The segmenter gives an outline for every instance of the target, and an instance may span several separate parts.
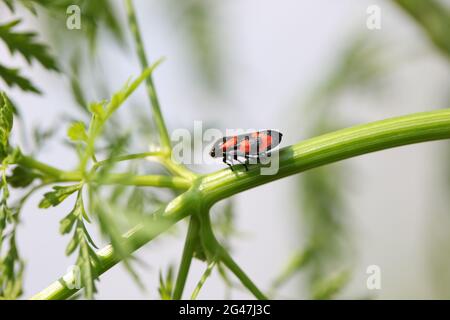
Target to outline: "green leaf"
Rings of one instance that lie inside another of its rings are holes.
[[[20,69],[14,68],[9,68],[4,66],[0,64],[0,78],[2,78],[9,87],[18,86],[21,90],[26,91],[33,92],[39,94],[42,92],[34,86],[31,81],[19,74]]]
[[[82,60],[80,56],[80,52],[74,53],[70,63],[71,74],[70,75],[70,84],[71,92],[76,103],[84,112],[88,112],[88,105],[85,92],[83,90],[80,79],[80,67],[82,64]]]
[[[9,238],[9,248],[4,257],[0,261],[0,300],[2,299],[13,300],[18,298],[22,293],[22,288],[24,265],[24,261],[20,258],[16,244],[15,237],[15,226],[13,231]]]
[[[30,169],[26,167],[19,165],[13,169],[12,174],[6,178],[9,184],[10,185],[14,188],[24,188],[30,185],[36,178],[40,178],[42,176],[41,175]]]
[[[92,261],[91,254],[91,250],[89,250],[89,246],[86,241],[82,240],[80,243],[80,251],[77,265],[80,267],[81,276],[81,280],[83,285],[85,289],[85,295],[87,299],[92,299],[94,294],[98,291],[96,289],[95,282],[96,276]]]
[[[330,299],[341,291],[348,283],[352,274],[348,270],[344,270],[332,275],[325,279],[317,282],[314,286],[312,295],[313,299],[318,300]]]
[[[89,104],[88,108],[90,112],[94,114],[97,117],[102,120],[106,118],[106,114],[105,110],[103,106],[105,102],[103,101],[101,102],[96,102]]]
[[[110,103],[106,106],[107,118],[118,109],[123,103],[137,88],[140,84],[148,78],[164,59],[162,57],[150,66],[143,70],[143,71],[135,80],[130,83],[130,81],[127,81],[120,91],[116,92],[112,97]]]
[[[73,141],[85,141],[85,143],[88,139],[84,123],[80,122],[74,122],[69,128],[67,132],[68,137]]]
[[[73,228],[76,221],[78,221],[77,228],[81,228],[83,232],[87,235],[89,241],[96,247],[84,226],[83,219],[91,223],[85,211],[82,196],[82,191],[83,190],[79,189],[76,202],[72,210],[65,218],[60,221],[60,233],[63,234],[69,233]]]
[[[3,0],[3,3],[7,6],[10,11],[14,13],[15,9],[14,4],[12,0]]]
[[[295,253],[289,260],[285,267],[283,268],[282,272],[278,275],[273,284],[273,288],[275,289],[281,286],[289,280],[296,274],[306,266],[311,260],[315,251],[308,247],[304,249]]]
[[[39,0],[20,0],[20,4],[25,8],[30,11],[33,15],[37,15],[37,11],[33,2],[39,2]]]
[[[37,3],[37,0],[18,0],[20,1],[14,0],[17,2],[18,2],[25,8],[35,15],[37,14],[36,8],[35,7],[33,3],[33,1],[36,1]],[[13,0],[3,0],[3,1],[8,8],[12,13],[15,13],[15,4]]]
[[[66,234],[70,232],[73,228],[74,225],[78,218],[77,214],[73,212],[76,210],[77,206],[75,206],[75,207],[65,218],[60,221],[60,233],[62,234]]]
[[[0,200],[0,254],[6,251],[5,255],[0,257],[0,299],[7,299],[9,300],[18,298],[22,293],[22,278],[24,266],[24,262],[19,255],[16,243],[15,236],[19,220],[17,210],[14,211],[8,207],[8,199],[10,195],[6,178],[6,165],[4,165],[0,183],[0,191],[2,192],[2,196]],[[7,226],[9,230],[7,233],[4,232]],[[6,239],[9,239],[8,244],[5,246]]]
[[[57,65],[56,60],[49,54],[47,46],[36,41],[37,34],[33,32],[17,32],[13,31],[14,27],[18,25],[22,20],[18,19],[2,25],[0,25],[0,37],[6,44],[12,54],[18,52],[26,59],[29,64],[34,60],[38,61],[45,68],[50,70],[59,71]]]
[[[166,276],[166,278],[164,279],[162,271],[160,271],[159,276],[159,286],[158,290],[161,298],[163,300],[171,300],[172,298],[173,286],[174,281],[173,272],[173,266],[169,266]]]
[[[13,124],[13,107],[5,92],[1,92],[0,95],[0,157],[3,158],[7,154],[7,150],[9,145],[9,137]]]
[[[75,184],[77,185],[65,186],[54,186],[53,189],[55,191],[48,192],[44,194],[44,197],[39,204],[39,208],[48,208],[51,206],[57,206],[69,196],[80,189],[82,185],[80,184]]]
[[[78,238],[77,237],[73,237],[69,243],[66,248],[65,254],[68,256],[72,254],[77,248],[79,244]]]
[[[101,263],[92,247],[97,248],[86,228],[84,222],[85,220],[89,222],[89,220],[84,208],[81,185],[72,186],[78,193],[74,207],[70,213],[60,221],[60,231],[62,234],[66,234],[73,230],[76,225],[72,238],[68,244],[65,251],[66,255],[71,255],[78,247],[79,251],[76,264],[80,267],[82,285],[85,287],[85,296],[88,298],[92,298],[94,293],[96,292],[95,281],[97,277],[95,271],[96,265],[100,265]]]

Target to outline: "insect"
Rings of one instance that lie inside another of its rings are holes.
[[[233,171],[234,160],[244,165],[247,172],[248,170],[247,166],[250,162],[250,159],[255,159],[256,163],[260,163],[261,158],[270,156],[271,150],[277,146],[281,141],[282,135],[283,134],[275,130],[263,130],[244,134],[224,137],[215,142],[210,152],[210,156],[216,158],[222,157],[224,163],[228,165],[231,169]]]

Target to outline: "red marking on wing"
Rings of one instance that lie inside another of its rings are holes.
[[[223,151],[227,151],[229,149],[234,148],[234,147],[237,143],[238,139],[237,136],[234,136],[229,139],[222,144],[222,149]]]
[[[258,132],[254,132],[251,134],[251,138],[256,138],[254,139],[259,138],[257,137],[261,134]]]
[[[249,140],[243,140],[240,144],[239,146],[239,150],[244,153],[249,153],[250,151],[251,145]]]
[[[264,134],[260,134],[259,136],[260,140],[259,149],[262,151],[264,151],[268,149],[269,146],[270,148],[272,141],[272,137],[268,135]]]

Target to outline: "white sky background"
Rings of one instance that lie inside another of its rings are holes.
[[[168,26],[159,0],[134,2],[149,57],[152,61],[161,56],[168,58],[158,69],[154,77],[169,128],[192,128],[195,119],[219,124],[222,128],[276,128],[284,133],[283,147],[305,138],[302,128],[308,121],[308,114],[291,116],[293,101],[302,101],[333,65],[334,59],[357,28],[367,31],[367,37],[380,37],[389,41],[388,49],[403,62],[388,74],[387,90],[374,99],[370,95],[348,94],[340,103],[340,116],[349,123],[361,123],[413,112],[432,110],[445,106],[443,95],[450,79],[448,62],[434,50],[430,50],[428,41],[414,23],[388,1],[345,0],[341,1],[257,0],[232,0],[220,5],[216,18],[226,61],[227,96],[220,98],[208,94],[205,88],[197,84],[185,65],[187,61],[176,42],[181,33],[178,25]],[[350,186],[351,219],[358,255],[358,262],[351,284],[342,296],[349,298],[372,296],[382,298],[431,298],[435,296],[428,263],[427,242],[433,234],[429,228],[432,203],[440,200],[440,150],[449,142],[433,142],[365,155],[348,161],[353,168]],[[233,241],[233,257],[263,291],[267,288],[293,250],[300,246],[296,216],[298,212],[295,190],[296,178],[288,178],[239,194],[236,199],[237,228],[245,235]],[[19,232],[19,246],[26,259],[25,297],[31,296],[58,278],[74,260],[63,255],[69,237],[62,238],[58,233],[59,221],[71,208],[70,201],[56,208],[42,210],[36,209],[40,194],[29,201],[23,212],[23,223]],[[158,272],[170,263],[179,263],[185,233],[180,232],[178,236],[164,235],[140,250],[138,256],[152,266],[142,274],[149,291],[141,292],[121,266],[114,268],[101,277],[97,299],[140,299],[157,298]],[[12,96],[21,108],[28,123],[52,123],[64,112],[76,113],[68,89],[68,82],[35,66],[30,74],[35,83],[45,92],[45,96],[23,95],[12,89]],[[103,77],[111,89],[120,88],[128,77],[140,73],[133,49],[125,53],[107,42],[100,52],[105,69]],[[38,158],[68,170],[76,163],[76,157],[54,141]],[[372,264],[380,265],[382,273],[382,289],[375,292],[366,290],[366,267]],[[377,31],[366,30],[366,8],[371,4],[378,4],[382,11],[382,29]],[[203,288],[199,298],[223,298],[223,285],[215,273]],[[184,295],[189,296],[205,268],[202,263],[194,261]],[[295,282],[281,290],[280,298],[305,298]],[[20,59],[7,57],[5,48],[0,48],[1,61],[21,63]],[[251,298],[244,290],[234,292],[232,298]],[[147,102],[144,91],[140,90],[133,99]],[[203,169],[209,173],[224,166],[218,164]],[[9,15],[0,11],[1,20]],[[448,207],[442,206],[443,214],[448,213]]]

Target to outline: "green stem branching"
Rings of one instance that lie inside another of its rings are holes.
[[[234,171],[226,169],[202,176],[196,178],[189,189],[173,200],[165,207],[154,214],[153,220],[166,223],[156,233],[152,227],[152,232],[148,232],[144,226],[138,226],[124,235],[123,240],[128,243],[132,251],[136,250],[172,225],[184,218],[198,211],[199,205],[208,208],[219,201],[257,186],[314,168],[342,160],[373,152],[406,145],[428,141],[450,139],[450,109],[445,109],[414,114],[384,120],[348,128],[309,139],[283,149],[279,153],[279,171],[273,175],[260,175],[260,165],[251,166],[247,173],[242,166],[236,166]],[[241,281],[257,298],[266,298],[235,263],[227,253],[219,250],[219,258]],[[32,298],[39,299],[60,299],[69,297],[78,290],[68,288],[59,280]],[[97,253],[102,263],[96,270],[100,276],[121,260],[109,245]],[[41,168],[50,172],[56,172],[41,164],[36,164]],[[212,248],[217,244],[209,243],[208,245]],[[36,165],[34,162],[23,162]]]

